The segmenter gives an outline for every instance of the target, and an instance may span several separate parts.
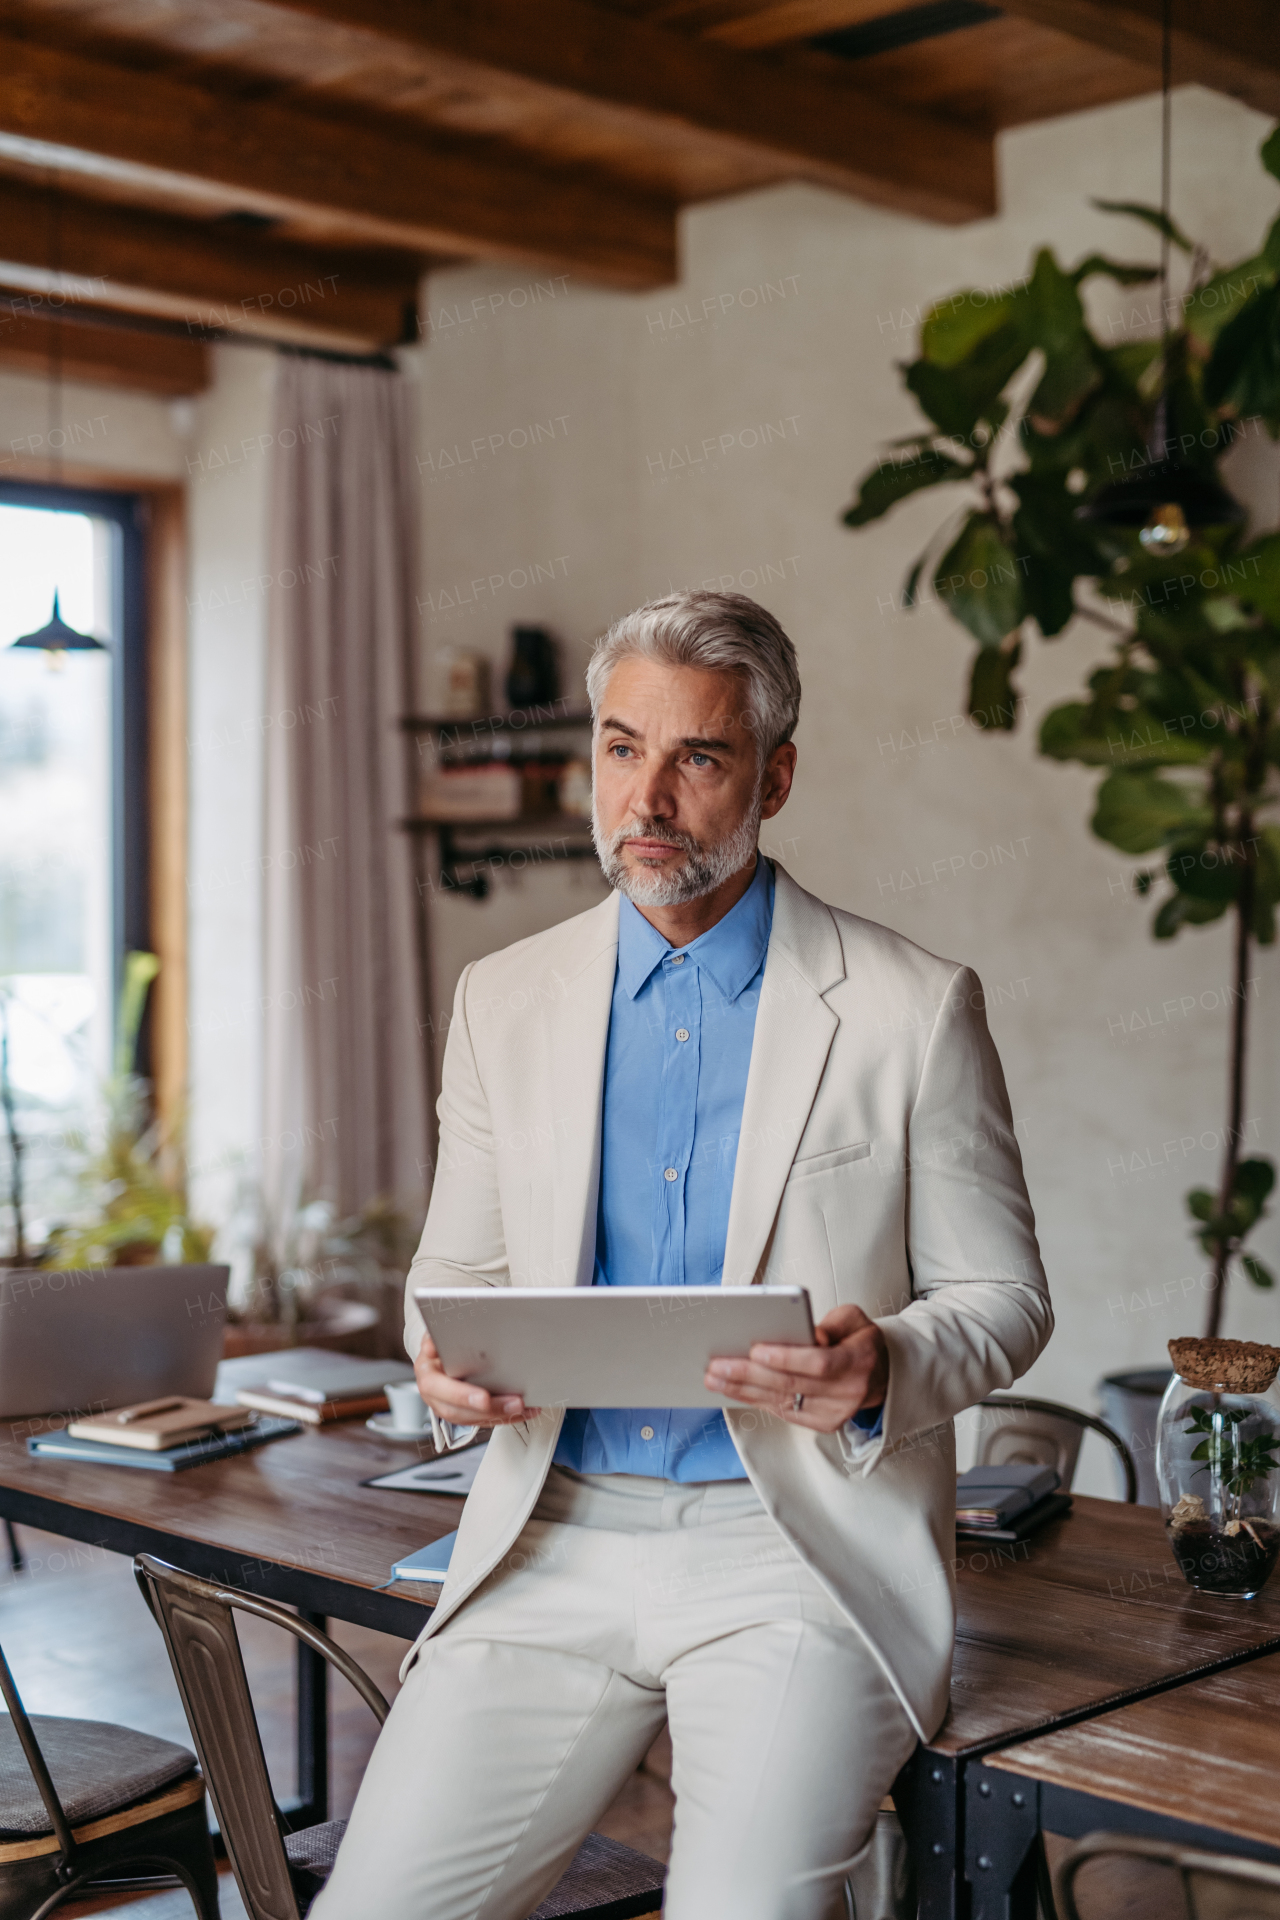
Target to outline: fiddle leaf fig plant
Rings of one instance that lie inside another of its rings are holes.
[[[1221,525],[1195,525],[1182,548],[1145,545],[1141,532],[1079,515],[1108,486],[1163,460],[1222,485],[1217,464],[1240,436],[1264,431],[1280,439],[1280,217],[1252,257],[1219,268],[1160,211],[1126,202],[1095,202],[1101,211],[1140,218],[1191,258],[1187,288],[1169,317],[1169,335],[1100,337],[1087,318],[1080,290],[1100,275],[1124,287],[1156,281],[1159,269],[1091,254],[1068,269],[1043,247],[1025,280],[999,290],[967,289],[939,302],[922,320],[918,357],[900,371],[926,422],[863,476],[843,523],[862,529],[920,490],[948,487],[951,511],[906,576],[903,607],[933,596],[977,643],[969,665],[968,712],[983,731],[1012,731],[1018,719],[1017,670],[1030,637],[1053,641],[1078,619],[1101,629],[1108,651],[1088,672],[1079,698],[1052,709],[1039,725],[1040,752],[1099,771],[1091,830],[1128,856],[1155,856],[1134,875],[1135,890],[1154,900],[1153,935],[1161,940],[1229,916],[1234,934],[1228,1116],[1219,1188],[1187,1196],[1195,1232],[1214,1265],[1207,1334],[1217,1334],[1228,1272],[1236,1263],[1255,1286],[1272,1287],[1273,1277],[1243,1243],[1264,1212],[1275,1170],[1265,1158],[1241,1159],[1251,945],[1274,942],[1280,871],[1280,531],[1243,532],[1243,513]],[[1260,150],[1265,169],[1280,179],[1280,128]]]

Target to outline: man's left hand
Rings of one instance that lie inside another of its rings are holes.
[[[748,1359],[715,1359],[706,1370],[705,1386],[737,1402],[766,1407],[788,1422],[817,1431],[835,1433],[860,1411],[877,1407],[886,1397],[889,1375],[889,1352],[882,1331],[859,1307],[848,1304],[829,1313],[815,1329],[815,1347],[758,1343],[751,1348]]]

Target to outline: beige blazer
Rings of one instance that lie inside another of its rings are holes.
[[[924,1739],[946,1714],[954,1630],[954,1415],[1028,1369],[1050,1336],[1052,1315],[1001,1067],[985,1023],[983,993],[974,972],[930,955],[899,934],[818,901],[778,868],[774,913],[752,1051],[727,1233],[724,1284],[801,1283],[809,1289],[815,1318],[853,1301],[882,1324],[892,1361],[882,1434],[872,1441],[814,1434],[756,1410],[729,1411],[727,1421],[747,1473],[774,1520],[871,1646]],[[594,1267],[603,1072],[616,965],[618,896],[584,914],[468,966],[458,985],[444,1065],[439,1159],[426,1227],[408,1279],[406,1349],[415,1356],[423,1333],[413,1287],[590,1285]],[[564,1410],[549,1410],[520,1426],[496,1430],[464,1511],[448,1577],[423,1639],[439,1629],[509,1551],[536,1501],[556,1447]]]

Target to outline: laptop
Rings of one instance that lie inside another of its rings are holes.
[[[74,1270],[0,1269],[0,1418],[74,1411],[82,1415],[170,1394],[209,1399],[223,1346],[229,1267],[224,1265],[126,1266]]]

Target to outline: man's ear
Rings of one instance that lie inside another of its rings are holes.
[[[776,748],[766,761],[764,773],[764,796],[761,814],[762,819],[771,818],[779,812],[789,796],[797,762],[797,750],[793,742],[788,741]]]

